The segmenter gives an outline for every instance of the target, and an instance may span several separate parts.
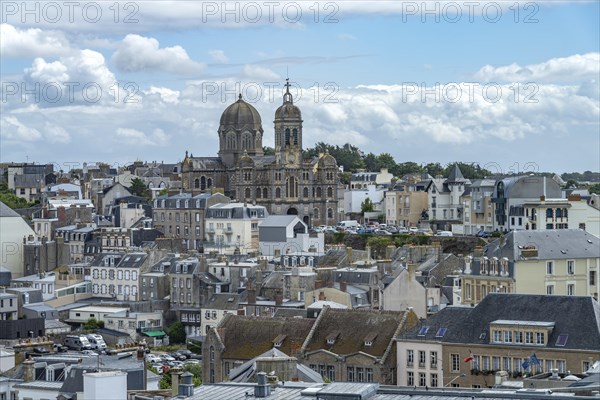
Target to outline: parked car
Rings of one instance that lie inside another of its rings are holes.
[[[381,235],[385,236],[388,235],[392,235],[392,233],[384,229],[378,229],[374,231],[375,236],[376,235]]]
[[[173,352],[169,354],[174,360],[179,361],[177,360],[182,361],[187,359],[187,357],[186,356],[181,354],[178,352]]]
[[[409,231],[409,233],[413,234],[417,234],[419,230],[417,227],[411,226],[408,231]]]
[[[154,354],[147,354],[145,357],[146,361],[151,364],[162,363],[162,358]]]
[[[409,232],[409,230],[405,227],[399,227],[398,229],[398,233],[401,234],[408,234]]]
[[[83,350],[80,352],[82,355],[93,356],[99,356],[97,355],[99,354],[92,350]]]
[[[454,234],[450,231],[438,231],[435,236],[442,237],[452,237],[453,235]]]
[[[53,345],[55,353],[56,352],[67,352],[68,350],[68,348],[67,347],[57,343]]]
[[[484,230],[480,230],[476,235],[477,237],[486,238],[490,237],[490,233]]]
[[[186,359],[190,359],[191,355],[193,354],[190,350],[186,349],[181,349],[176,352],[186,357]]]
[[[165,362],[175,361],[175,358],[167,354],[163,354],[160,357],[164,363]]]
[[[390,226],[386,228],[386,231],[390,232],[392,234],[398,234],[399,232],[398,228],[397,228],[394,226]]]

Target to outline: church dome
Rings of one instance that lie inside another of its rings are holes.
[[[275,113],[275,119],[287,119],[292,118],[301,119],[301,112],[299,108],[292,103],[286,102],[277,109]]]
[[[222,114],[220,121],[220,130],[231,128],[238,130],[246,129],[262,131],[262,127],[261,118],[256,108],[243,100],[241,94],[240,95],[237,101],[226,108]]]

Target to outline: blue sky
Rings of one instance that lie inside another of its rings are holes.
[[[466,161],[500,166],[505,172],[516,165],[536,165],[538,170],[561,172],[600,169],[599,77],[600,73],[600,2],[499,2],[483,1],[475,5],[473,22],[469,22],[466,2],[450,2],[462,10],[460,22],[447,22],[456,15],[445,11],[449,2],[427,2],[427,8],[439,10],[438,15],[424,13],[421,2],[277,2],[276,9],[302,7],[302,21],[293,24],[276,12],[273,22],[268,21],[266,7],[258,23],[244,22],[243,3],[239,3],[240,23],[219,9],[210,17],[204,12],[214,6],[220,9],[222,2],[135,2],[137,23],[114,23],[110,2],[100,2],[104,12],[96,23],[89,23],[75,11],[73,24],[63,18],[54,24],[40,10],[40,21],[2,5],[1,66],[2,88],[0,150],[1,161],[74,162],[105,161],[120,165],[138,159],[177,162],[187,149],[196,155],[216,155],[217,147],[216,132],[221,111],[233,100],[236,87],[263,88],[253,103],[262,115],[265,145],[272,145],[272,114],[281,101],[279,91],[270,99],[265,82],[283,82],[287,72],[297,87],[297,102],[304,112],[304,146],[324,141],[339,145],[350,142],[374,153],[389,152],[399,161],[438,162]],[[79,89],[70,100],[65,82],[92,83],[103,91],[100,99],[90,102]],[[62,95],[53,97],[52,91],[21,97],[21,89],[62,87]],[[485,96],[490,88],[502,90],[496,102]],[[128,93],[122,86],[127,82],[133,103],[123,103]],[[325,23],[326,14],[333,11],[337,22]],[[319,7],[318,23],[314,23],[313,3]],[[459,86],[461,98],[455,102],[452,91]],[[496,22],[490,22],[498,8],[503,12]],[[524,23],[528,15],[538,22]],[[473,97],[467,96],[469,85],[473,88]],[[208,93],[209,88],[219,88],[218,93]]]

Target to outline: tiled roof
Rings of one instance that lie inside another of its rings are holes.
[[[348,355],[361,351],[376,357],[382,357],[385,353],[399,326],[405,316],[405,312],[365,310],[354,310],[326,309],[325,314],[319,321],[314,333],[306,347],[307,352],[324,349],[340,355]],[[334,334],[340,333],[332,345],[327,343],[327,338]],[[365,340],[371,339],[375,336],[370,346],[365,346]],[[360,332],[355,328],[360,326]]]
[[[218,329],[219,335],[225,346],[222,357],[230,359],[249,360],[273,348],[273,340],[280,335],[287,335],[279,350],[288,355],[298,352],[314,323],[315,319],[250,317],[229,315],[223,320]]]
[[[591,297],[575,296],[533,295],[493,293],[486,296],[475,308],[465,307],[448,307],[443,309],[423,322],[420,326],[399,337],[400,339],[421,340],[432,340],[453,343],[490,344],[489,326],[492,321],[500,320],[554,322],[554,328],[548,338],[548,343],[544,348],[556,348],[586,350],[597,350],[600,342],[600,304]],[[568,340],[564,346],[556,346],[558,335],[568,335]],[[430,327],[426,333],[419,337],[419,331],[422,326]],[[441,338],[435,336],[442,327],[447,329]]]

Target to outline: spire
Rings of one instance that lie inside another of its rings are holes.
[[[242,94],[240,93],[239,92],[238,101],[241,101],[242,99]]]
[[[286,91],[283,97],[283,99],[284,103],[290,102],[288,103],[293,103],[293,99],[291,94],[289,91],[290,84],[289,82],[289,78],[286,78],[286,83],[284,86],[286,87]]]

